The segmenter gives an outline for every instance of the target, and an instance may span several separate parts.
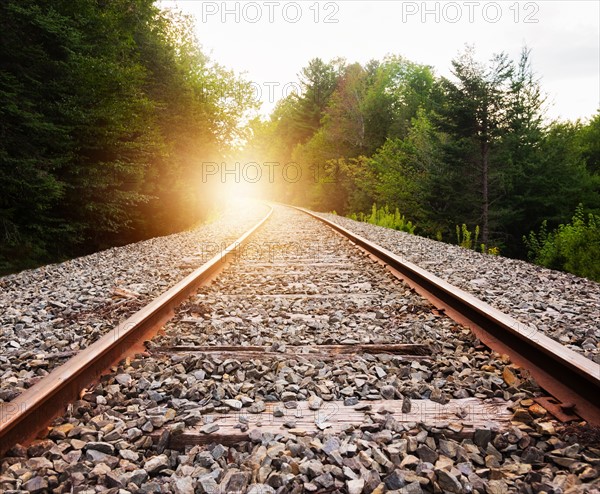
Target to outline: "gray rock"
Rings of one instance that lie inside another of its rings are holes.
[[[455,476],[445,470],[441,469],[436,469],[435,471],[439,485],[443,490],[456,493],[460,493],[464,491],[462,485]]]
[[[107,454],[100,451],[94,450],[87,450],[85,454],[85,458],[91,461],[96,464],[103,463],[113,467],[117,465],[119,460],[115,457]]]
[[[171,436],[175,436],[181,434],[185,431],[186,426],[186,422],[180,421],[182,422],[177,422],[169,425],[168,427],[169,433],[170,431]],[[152,428],[154,427],[150,426],[146,432],[150,432],[154,429]],[[199,417],[198,421],[202,420]]]
[[[109,455],[113,455],[115,450],[114,446],[112,444],[104,442],[88,442],[85,447],[85,450],[95,450]]]
[[[353,480],[358,479],[359,477],[350,467],[346,466],[345,465],[342,469],[344,477],[348,479]]]
[[[395,391],[396,391],[394,387],[389,385],[386,385],[381,388],[380,392],[383,398],[387,400],[391,400],[394,399],[395,395]]]
[[[402,488],[402,494],[422,494],[422,490],[421,485],[418,481],[416,481],[409,484]]]
[[[164,454],[159,455],[148,459],[144,464],[144,470],[149,474],[157,473],[164,469],[169,468],[169,458]]]
[[[265,402],[261,400],[254,403],[249,407],[248,408],[248,412],[251,413],[256,414],[264,412],[266,410],[266,406]]]
[[[206,474],[208,475],[203,475],[198,478],[197,482],[197,486],[202,494],[212,494],[218,491],[218,485],[215,479],[211,474]]]
[[[530,464],[542,463],[544,459],[544,452],[533,446],[531,446],[524,450],[521,456],[521,461],[525,463]]]
[[[338,438],[334,436],[332,436],[327,439],[323,445],[322,450],[327,454],[329,454],[336,450],[339,450],[341,444]]]
[[[266,484],[253,484],[248,487],[247,494],[275,494],[275,489],[274,489],[270,486]]]
[[[458,444],[452,440],[448,440],[440,439],[439,442],[439,451],[446,456],[451,458],[455,458],[456,456]]]
[[[131,472],[124,473],[120,477],[120,481],[125,485],[132,483],[140,487],[148,478],[148,473],[142,469],[138,469]]]
[[[365,484],[365,481],[362,479],[353,479],[355,480],[351,480],[347,481],[347,484],[348,494],[361,494]]]
[[[124,487],[124,486],[120,478],[116,473],[112,472],[108,472],[105,476],[104,483],[105,486],[111,488],[116,488],[120,489]]]
[[[135,427],[134,428],[128,429],[127,432],[127,437],[129,441],[134,441],[139,438],[143,435],[143,433],[139,428]]]
[[[139,458],[139,454],[131,450],[127,449],[123,449],[119,451],[119,454],[122,458],[132,462],[137,462]]]
[[[335,481],[332,474],[328,472],[323,474],[322,474],[317,477],[313,479],[313,482],[323,487],[324,488],[329,488],[333,486],[335,482]]]
[[[252,429],[251,431],[250,429],[248,436],[251,442],[261,442],[263,434],[262,433],[259,429]]]
[[[487,429],[476,429],[473,436],[473,443],[481,447],[485,448],[492,438],[492,434],[491,430]]]
[[[45,469],[53,469],[53,463],[45,457],[35,457],[29,459],[26,463],[28,468],[33,471]]]
[[[281,395],[281,401],[285,403],[285,402],[289,402],[297,400],[296,399],[296,394],[291,392],[283,392]]]
[[[424,462],[428,462],[434,464],[437,460],[439,456],[437,452],[432,450],[432,449],[425,445],[420,445],[416,450],[417,456]]]
[[[167,428],[162,431],[162,432],[159,438],[158,442],[156,446],[156,451],[158,454],[162,454],[168,445],[169,443],[171,434],[169,429]]]
[[[48,483],[46,479],[40,476],[35,476],[29,480],[23,485],[23,489],[30,492],[32,494],[36,494],[44,492],[48,487]]]
[[[224,479],[221,484],[220,488],[222,488],[224,483],[224,492],[245,492],[247,483],[248,483],[250,475],[246,472],[233,472],[229,477]],[[225,476],[229,475],[230,471]]]
[[[404,475],[399,470],[395,470],[391,474],[384,478],[384,482],[387,489],[392,490],[396,490],[400,489],[406,485],[406,480],[405,482]]]
[[[139,492],[145,494],[155,494],[153,493],[161,492],[162,489],[161,484],[155,481],[150,481],[152,482],[147,482],[141,485]]]
[[[234,399],[226,399],[221,401],[230,408],[234,410],[241,410],[242,406],[242,402],[238,400]]]
[[[321,461],[317,460],[309,460],[299,465],[300,472],[308,475],[312,479],[319,476],[323,473],[324,467]]]
[[[387,373],[384,369],[379,366],[375,366],[375,371],[378,378],[380,379],[384,378],[387,374]]]
[[[227,448],[220,444],[217,444],[211,451],[211,453],[212,457],[216,460],[220,459],[227,451]]]
[[[205,424],[200,428],[201,433],[210,434],[215,432],[219,430],[219,428],[220,428],[218,424],[214,422],[209,423]]]
[[[127,386],[131,383],[132,379],[131,375],[127,374],[119,374],[115,376],[115,380],[121,385],[123,386]]]
[[[308,406],[310,410],[319,410],[323,403],[323,401],[320,397],[313,395],[309,397],[308,402]]]
[[[197,454],[194,463],[200,466],[205,468],[209,468],[215,463],[215,459],[210,451],[201,451],[201,452]]]
[[[382,488],[386,485],[381,482],[381,478],[378,472],[374,470],[370,470],[368,473],[362,472],[362,477],[365,481],[365,486],[363,490],[367,492],[372,492],[379,488],[384,489]]]

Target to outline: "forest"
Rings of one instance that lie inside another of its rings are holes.
[[[452,80],[437,76],[430,66],[416,64],[397,55],[363,64],[314,59],[299,73],[303,91],[281,100],[268,121],[254,120],[246,155],[257,161],[261,155],[282,163],[294,163],[302,169],[301,180],[276,189],[282,202],[303,203],[316,210],[329,211],[377,222],[377,216],[388,217],[393,227],[435,239],[469,246],[483,252],[530,260],[600,281],[600,112],[585,122],[550,121],[545,117],[546,97],[531,65],[531,51],[524,47],[517,61],[501,52],[486,63],[478,61],[474,48],[467,46],[452,62]]]
[[[280,100],[269,118],[259,116],[251,82],[218,64],[201,52],[191,18],[158,9],[152,0],[5,0],[0,5],[0,273],[6,273],[192,227],[207,217],[218,194],[200,178],[202,163],[226,161],[238,155],[251,162],[293,164],[302,171],[300,180],[265,183],[265,195],[271,199],[368,219],[373,209],[403,216],[412,233],[454,243],[464,243],[465,235],[478,238],[470,245],[481,252],[525,259],[600,280],[600,112],[583,121],[549,121],[545,114],[546,96],[530,62],[535,54],[525,47],[516,61],[501,52],[488,61],[479,61],[475,48],[468,46],[451,61],[452,78],[437,76],[433,68],[393,55],[363,64],[315,58],[298,72],[301,89]]]
[[[232,141],[239,140],[241,119],[254,105],[250,84],[203,55],[195,37],[192,19],[156,8],[152,0],[8,0],[0,3],[0,272],[9,272],[191,227],[209,214],[212,196],[202,189],[197,155],[208,161],[227,152]]]

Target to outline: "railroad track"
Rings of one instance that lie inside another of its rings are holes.
[[[600,424],[598,366],[381,248],[307,212],[279,207],[231,246],[121,325],[0,409],[0,449],[7,464],[25,466],[33,473],[20,479],[17,468],[0,470],[0,489],[67,490],[87,483],[115,489],[152,489],[166,483],[176,492],[335,492],[366,492],[404,489],[408,492],[516,489],[520,483],[554,485],[556,478],[531,473],[545,462],[572,483],[574,474],[582,485],[595,482],[600,451],[582,446],[561,451],[555,418]],[[586,441],[578,428],[570,427],[570,440]],[[29,441],[41,431],[49,432],[47,438]],[[545,439],[556,447],[544,449]]]

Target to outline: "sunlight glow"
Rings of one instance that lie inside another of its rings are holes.
[[[262,195],[262,188],[260,183],[252,183],[240,181],[241,182],[232,182],[220,184],[219,191],[223,199],[228,202],[243,201],[250,199],[259,199]]]
[[[268,173],[264,173],[260,166],[252,162],[241,160],[228,160],[230,161],[207,162],[203,163],[201,184],[199,184],[205,195],[209,195],[214,202],[222,204],[236,203],[240,201],[264,199],[267,191],[266,182],[268,178]]]

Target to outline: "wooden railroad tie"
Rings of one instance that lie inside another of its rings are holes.
[[[366,354],[375,355],[380,354],[397,355],[409,359],[431,357],[432,353],[431,349],[428,345],[416,344],[342,344],[340,345],[319,345],[285,346],[279,351],[273,351],[269,346],[198,346],[194,345],[184,346],[163,346],[150,348],[149,352],[153,354],[194,353],[214,354],[238,360],[249,360],[257,358],[295,357],[302,358],[318,358],[326,360],[356,358]]]
[[[168,434],[169,438],[166,446],[173,449],[184,449],[188,446],[216,443],[233,446],[241,441],[247,441],[252,430],[257,428],[261,433],[284,434],[295,436],[313,436],[320,432],[328,434],[336,434],[353,429],[376,433],[386,421],[392,418],[401,425],[422,423],[438,428],[446,437],[457,439],[472,438],[477,429],[486,429],[498,431],[508,428],[511,424],[512,412],[508,407],[511,403],[497,398],[484,400],[476,398],[452,399],[445,405],[429,400],[412,400],[410,412],[402,413],[402,400],[383,400],[363,401],[354,406],[345,406],[343,401],[324,402],[319,410],[310,410],[307,401],[295,402],[295,408],[287,408],[285,403],[266,403],[266,410],[260,413],[249,413],[247,409],[233,410],[226,413],[212,413],[200,414],[198,423],[176,434]],[[156,430],[150,434],[156,444],[166,435],[168,427]],[[209,433],[202,431],[207,424],[214,424],[214,431]],[[285,410],[283,416],[277,417],[272,413],[276,408]],[[249,427],[245,432],[239,428],[242,423]]]

